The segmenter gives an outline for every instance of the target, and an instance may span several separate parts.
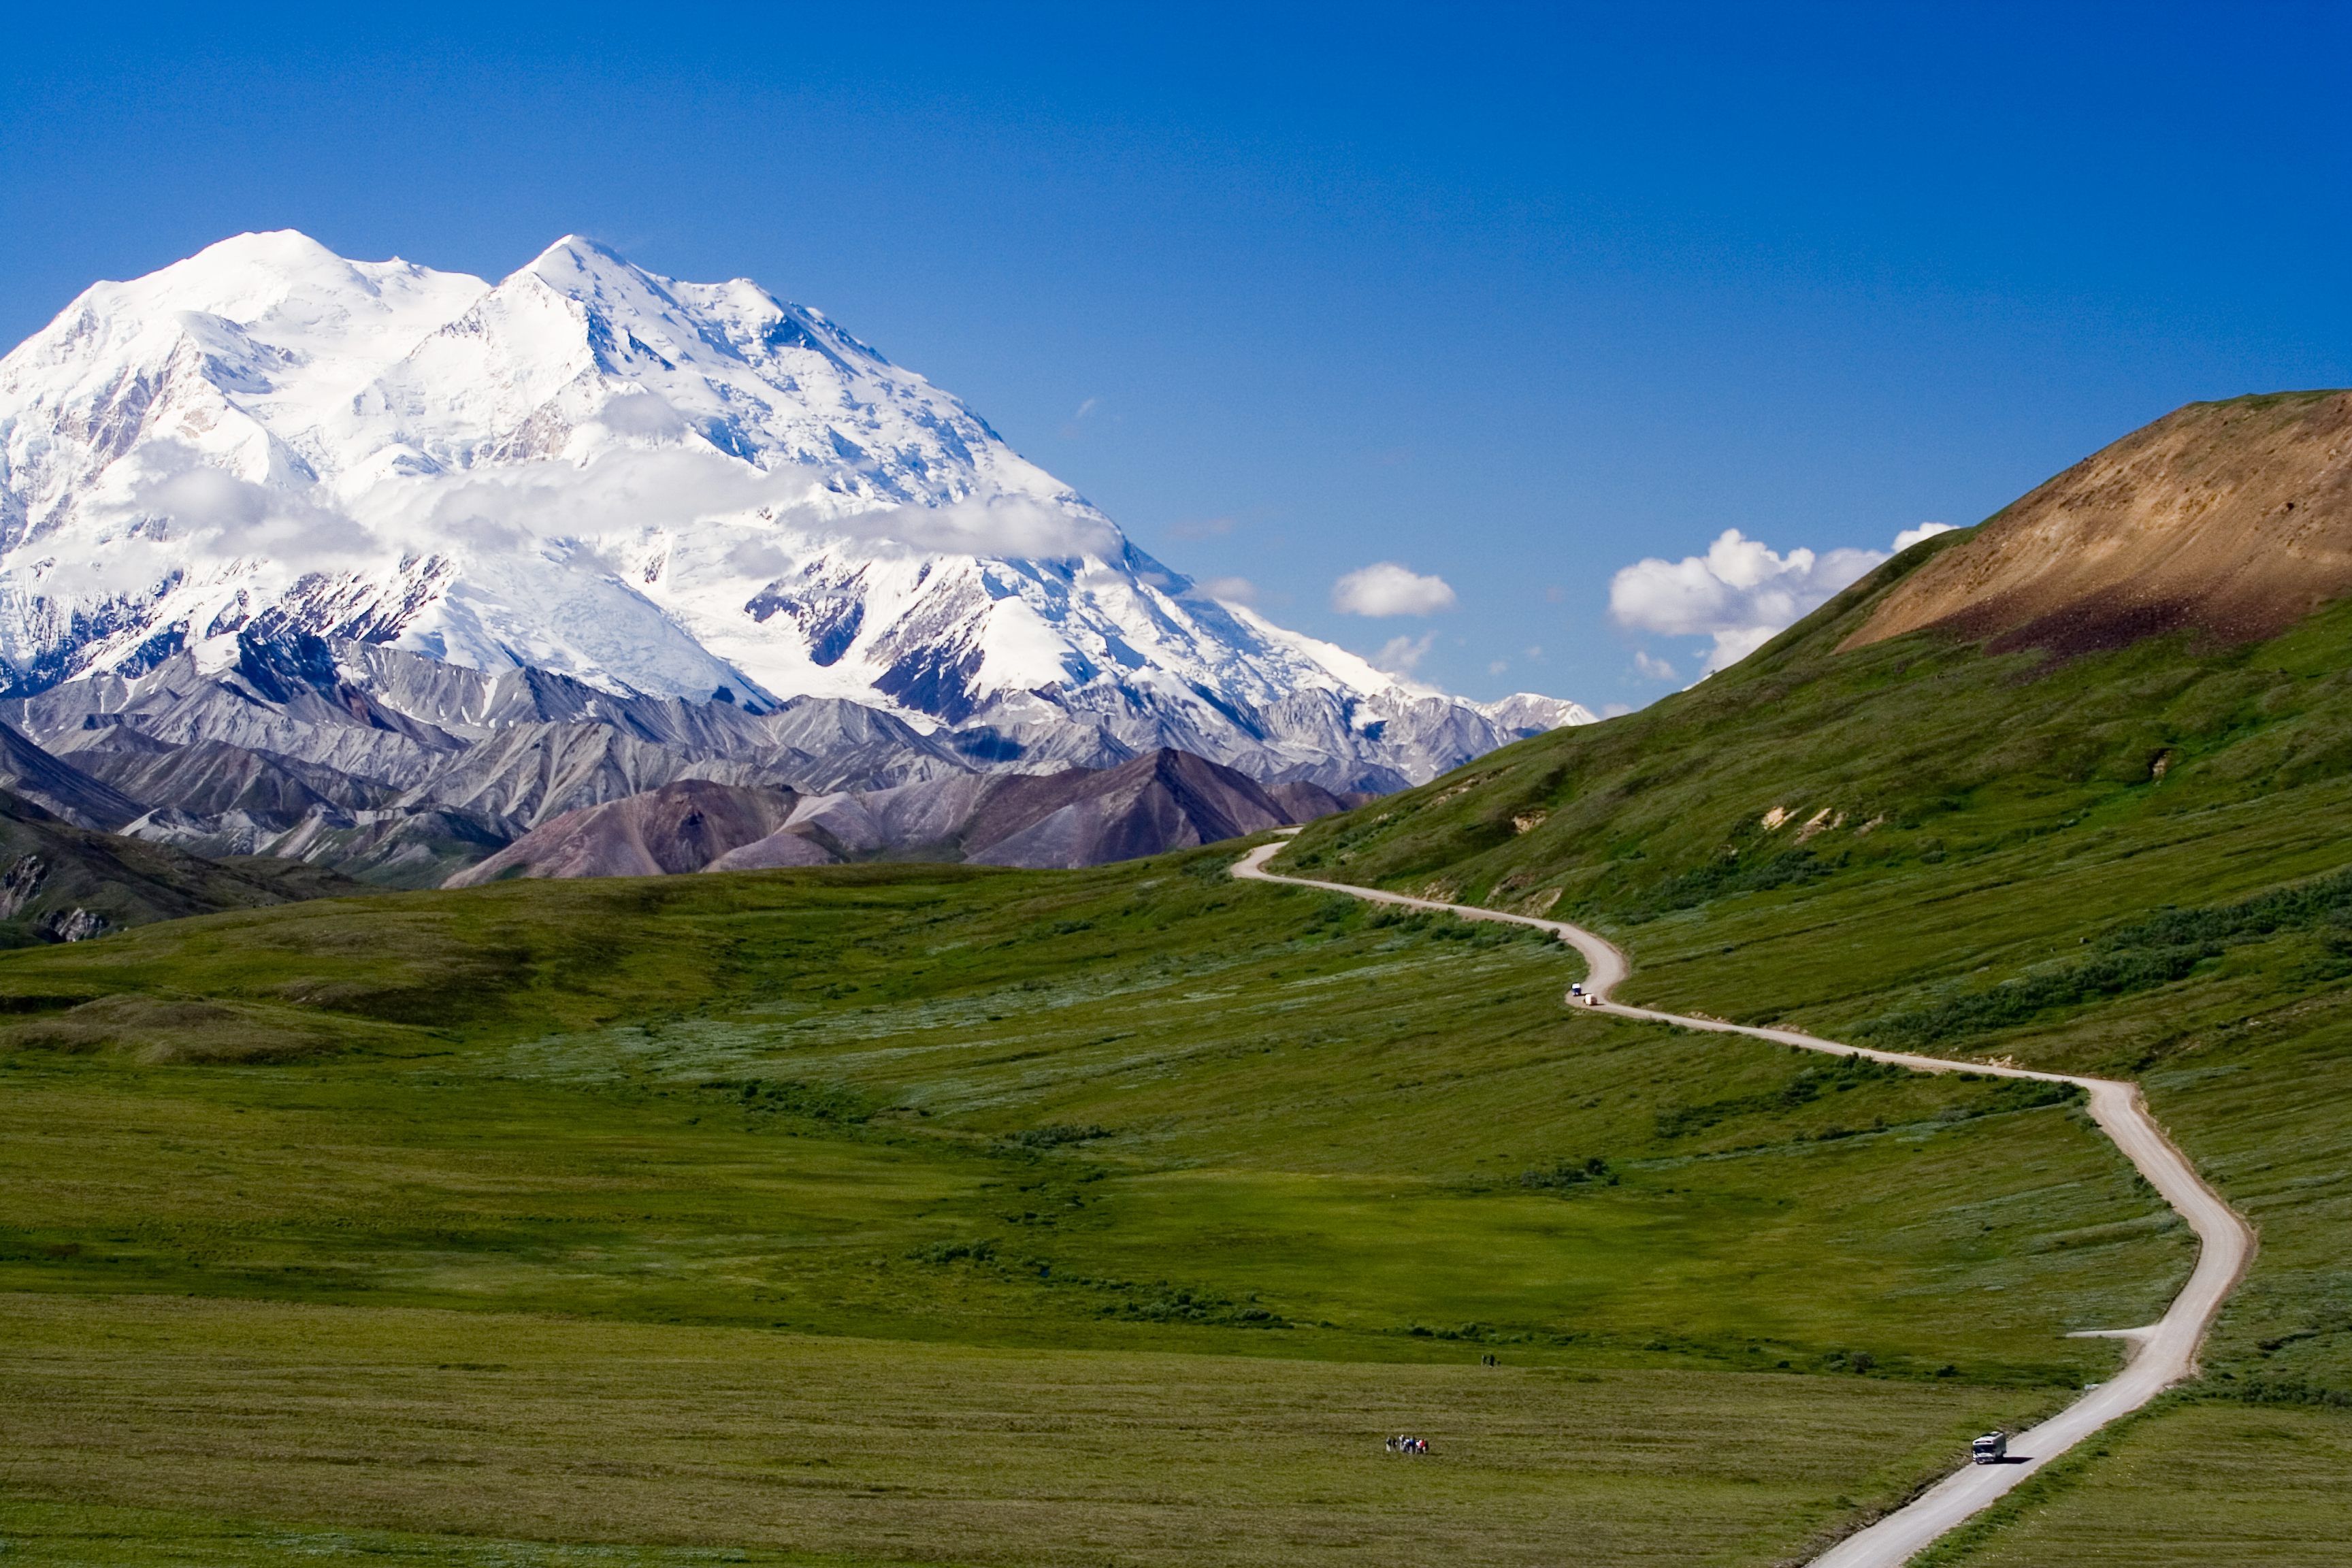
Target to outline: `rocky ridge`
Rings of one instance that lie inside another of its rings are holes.
[[[1070,769],[1045,775],[953,775],[879,790],[806,795],[694,778],[561,814],[478,864],[452,874],[446,885],[462,888],[513,877],[572,878],[781,868],[886,858],[959,861],[1014,867],[1073,868],[1155,854],[1309,821],[1358,803],[1303,783],[1266,787],[1231,769],[1177,751],[1161,751],[1107,770]]]

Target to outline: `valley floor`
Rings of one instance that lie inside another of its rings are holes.
[[[1636,964],[1621,1000],[1879,1047],[2137,1081],[2171,1138],[2258,1233],[2259,1251],[2205,1345],[2199,1380],[1936,1552],[1935,1563],[2342,1563],[2352,1530],[2352,604],[2335,602],[2266,641],[2179,634],[2059,659],[2039,646],[1999,654],[1955,636],[1848,645],[1913,569],[1968,542],[1958,534],[1896,561],[1733,668],[1622,721],[1528,741],[1431,785],[1305,830],[1272,868],[1436,898],[1570,917],[1622,944]]]
[[[1953,1465],[1974,1432],[2045,1413],[2116,1365],[2116,1347],[2065,1331],[2151,1319],[2187,1270],[2185,1235],[2063,1097],[1809,1058],[1774,1047],[1572,1015],[1558,1004],[1574,962],[1556,946],[1311,892],[1233,884],[1227,848],[1066,876],[920,867],[498,887],[217,915],[0,959],[0,998],[16,1016],[0,1053],[0,1533],[24,1563],[397,1560],[551,1563],[853,1559],[971,1563],[1540,1562],[1776,1563],[1801,1554]],[[1430,1439],[1425,1460],[1382,1450],[1397,1431]]]
[[[1961,1385],[1685,1371],[1389,1363],[1202,1354],[1000,1350],[718,1329],[409,1310],[20,1296],[7,1300],[10,1487],[19,1500],[6,1519],[16,1561],[164,1560],[233,1536],[244,1561],[334,1560],[329,1530],[437,1533],[397,1549],[424,1562],[508,1559],[484,1541],[625,1544],[619,1562],[697,1561],[684,1547],[929,1562],[1328,1563],[1381,1558],[1453,1563],[1542,1563],[1573,1540],[1580,1560],[1631,1563],[1768,1561],[1839,1496],[1887,1497],[1980,1426],[2042,1397]],[[1432,1433],[1426,1458],[1385,1453],[1383,1433]],[[269,1527],[215,1521],[224,1502]]]

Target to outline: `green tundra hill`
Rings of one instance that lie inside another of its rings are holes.
[[[1844,647],[1906,579],[1972,539],[1961,531],[1918,544],[1738,666],[1634,715],[1523,742],[1420,789],[1309,827],[1276,868],[1574,919],[1610,934],[1633,954],[1629,999],[1748,1022],[1783,1022],[1858,1043],[2137,1079],[2177,1140],[2261,1231],[2259,1259],[2218,1327],[2199,1384],[2036,1491],[2063,1490],[1937,1562],[2270,1561],[2231,1531],[2299,1538],[2315,1562],[2352,1531],[2352,602],[2326,605],[2273,638],[2233,643],[2186,629],[2067,658],[2032,647],[2001,654],[1938,629]],[[2285,1518],[2217,1500],[2223,1487],[2156,1484],[2157,1456],[2200,1447],[2235,1473],[2326,1477],[2326,1509],[2299,1503]]]

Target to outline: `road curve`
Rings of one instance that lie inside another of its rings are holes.
[[[1745,1035],[1833,1055],[1856,1056],[1931,1072],[1958,1071],[2075,1084],[2088,1091],[2088,1114],[2200,1237],[2200,1255],[2190,1278],[2160,1321],[2146,1328],[2106,1331],[2135,1345],[2125,1370],[2043,1423],[2011,1437],[2010,1463],[1966,1466],[1813,1560],[1813,1568],[1896,1568],[2081,1441],[2195,1372],[2197,1352],[2210,1325],[2244,1270],[2256,1244],[2252,1229],[2201,1179],[2149,1114],[2137,1084],[1852,1047],[1788,1029],[1749,1026],[1622,1005],[1608,997],[1631,972],[1627,954],[1602,937],[1567,922],[1425,900],[1370,888],[1276,875],[1264,866],[1284,845],[1278,841],[1254,848],[1232,868],[1237,878],[1307,887],[1377,902],[1540,928],[1573,946],[1586,959],[1591,1007],[1617,1016],[1675,1025],[1689,1029]]]

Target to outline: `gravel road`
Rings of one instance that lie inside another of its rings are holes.
[[[1982,1467],[1970,1463],[1813,1560],[1814,1568],[1896,1568],[2097,1430],[2195,1373],[2197,1350],[2215,1316],[2242,1274],[2256,1244],[2251,1228],[2200,1176],[2149,1114],[2137,1084],[2124,1080],[2080,1077],[1852,1047],[1791,1030],[1742,1026],[1617,1004],[1608,996],[1631,973],[1626,954],[1604,938],[1567,922],[1425,900],[1373,889],[1276,875],[1264,866],[1284,845],[1279,841],[1253,849],[1232,868],[1237,878],[1310,887],[1371,901],[1544,929],[1574,947],[1587,961],[1589,999],[1570,997],[1570,1004],[1622,1016],[1703,1031],[1741,1034],[1839,1056],[1857,1056],[1933,1072],[1956,1071],[2075,1084],[2089,1091],[2088,1112],[2147,1181],[2186,1221],[2201,1242],[2197,1268],[2161,1320],[2148,1327],[2105,1331],[2135,1346],[2126,1369],[2048,1420],[2011,1438],[2009,1461]]]

